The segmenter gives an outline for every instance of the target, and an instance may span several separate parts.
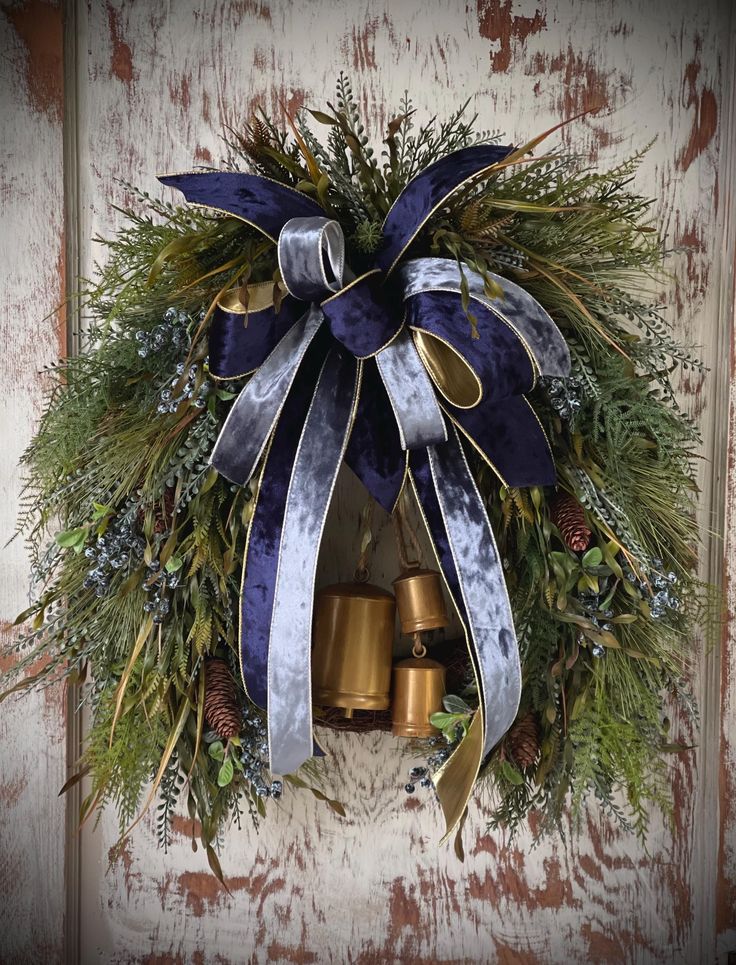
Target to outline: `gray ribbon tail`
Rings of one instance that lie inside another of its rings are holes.
[[[501,297],[491,298],[486,294],[483,276],[464,265],[462,273],[465,277],[471,297],[477,300],[514,329],[530,351],[542,375],[565,377],[570,373],[570,356],[568,347],[562,334],[540,303],[521,287],[501,276],[489,272],[487,276],[498,285],[503,293]],[[406,261],[399,270],[405,299],[424,291],[439,290],[460,292],[461,272],[456,262],[450,259],[428,257]]]
[[[497,546],[483,503],[467,463],[457,432],[453,425],[446,444],[428,448],[430,468],[454,563],[466,616],[468,633],[473,643],[480,687],[480,696],[485,728],[483,746],[484,756],[498,743],[516,718],[521,692],[520,660],[509,599]]]
[[[285,511],[271,625],[268,664],[268,714],[270,767],[277,774],[292,773],[313,754],[311,679],[310,660],[314,589],[318,554],[325,522],[337,475],[347,444],[359,394],[361,366],[346,352],[334,347],[325,361],[302,432],[291,476]]]
[[[436,398],[435,390],[408,330],[404,327],[393,341],[376,355],[376,362],[390,401],[398,426],[402,448],[411,450],[442,442],[447,439],[445,421]]]
[[[246,385],[233,405],[222,428],[209,461],[221,474],[238,485],[244,485],[252,476],[282,409],[286,398],[305,354],[323,320],[322,312],[314,305],[284,336]]]

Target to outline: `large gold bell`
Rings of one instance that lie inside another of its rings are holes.
[[[411,657],[396,664],[394,668],[392,708],[392,731],[395,736],[412,737],[427,737],[436,734],[437,730],[430,724],[429,719],[432,714],[442,710],[442,701],[445,694],[445,667],[433,659],[425,657]]]
[[[345,709],[345,715],[351,717],[354,710],[383,710],[389,707],[395,616],[395,599],[390,593],[374,585],[358,582],[332,585],[319,591],[316,598],[313,639],[312,670],[313,698],[316,703]]]
[[[448,626],[449,621],[442,591],[441,576],[436,570],[417,569],[409,569],[393,582],[402,633],[409,634]]]

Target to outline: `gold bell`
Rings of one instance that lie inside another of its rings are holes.
[[[437,571],[416,568],[407,570],[393,582],[402,633],[411,635],[422,631],[445,627],[449,622],[442,591],[441,577]]]
[[[430,658],[415,656],[398,662],[394,668],[392,710],[392,732],[395,736],[412,737],[427,737],[436,734],[437,730],[430,724],[429,719],[432,714],[442,710],[442,701],[445,694],[445,666]]]
[[[313,699],[316,703],[345,709],[345,716],[351,717],[354,710],[383,710],[388,709],[395,619],[395,598],[389,592],[371,584],[354,582],[332,585],[318,592],[315,605],[312,664]]]

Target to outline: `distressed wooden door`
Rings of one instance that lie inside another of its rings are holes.
[[[43,365],[75,344],[63,312],[46,317],[99,255],[88,239],[120,225],[112,205],[126,201],[122,179],[159,193],[154,174],[218,160],[222,125],[244,119],[258,103],[271,112],[324,101],[340,68],[351,73],[376,140],[407,87],[422,115],[448,112],[467,97],[483,124],[519,141],[583,110],[602,107],[561,135],[593,162],[612,163],[658,138],[641,169],[642,189],[655,197],[673,249],[670,300],[680,335],[700,346],[711,374],[678,385],[687,408],[702,421],[705,459],[701,471],[704,574],[726,581],[731,608],[736,538],[724,522],[736,518],[736,487],[726,488],[729,404],[734,270],[734,21],[728,0],[493,0],[195,0],[69,0],[63,10],[52,0],[15,0],[0,7],[0,172],[3,364],[8,369],[1,399],[3,532],[11,532],[20,490],[15,464],[39,411]],[[695,752],[672,763],[675,823],[654,822],[648,853],[591,807],[581,838],[545,840],[532,851],[530,835],[509,844],[503,834],[486,835],[484,801],[477,802],[466,827],[466,861],[437,846],[439,814],[432,802],[404,796],[405,765],[391,736],[331,736],[331,791],[348,809],[344,820],[308,796],[287,795],[257,835],[247,829],[227,835],[223,860],[231,895],[211,877],[203,854],[192,852],[190,823],[181,816],[169,855],[157,851],[153,822],[142,822],[116,861],[107,861],[117,831],[111,814],[78,836],[72,806],[55,797],[79,737],[60,687],[0,708],[0,961],[7,962],[382,963],[732,962],[736,951],[736,678],[732,624],[724,632],[722,649],[701,657],[696,671],[703,722]],[[332,515],[321,567],[325,580],[344,575],[354,556],[360,500],[349,478],[343,478]],[[27,562],[18,543],[3,552],[0,598],[3,637],[12,639],[11,618],[24,606]],[[373,571],[378,583],[396,575],[385,527]]]

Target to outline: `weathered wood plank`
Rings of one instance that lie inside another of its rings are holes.
[[[719,795],[720,817],[716,915],[718,950],[722,961],[728,961],[728,953],[736,949],[736,800],[736,476],[736,360],[734,337],[736,330],[736,113],[736,19],[732,11],[730,54],[725,66],[724,76],[730,79],[730,90],[724,102],[724,113],[731,136],[730,156],[724,158],[723,243],[720,266],[722,297],[720,310],[725,324],[730,324],[732,334],[728,352],[723,353],[730,377],[728,462],[726,467],[725,496],[726,500],[723,551],[726,617],[721,650],[721,747],[719,757]]]
[[[722,151],[722,104],[725,3],[703,0],[696,23],[685,0],[623,0],[615,6],[568,0],[535,4],[526,0],[426,0],[294,3],[210,0],[168,6],[115,0],[80,8],[80,148],[80,231],[83,238],[113,230],[118,221],[108,204],[125,200],[119,177],[157,192],[154,173],[220,157],[221,123],[243,120],[256,102],[273,111],[323,101],[342,66],[355,77],[376,140],[405,88],[409,87],[422,114],[447,112],[469,95],[484,124],[520,140],[572,114],[601,104],[602,111],[565,130],[563,139],[602,163],[616,161],[659,136],[642,169],[642,190],[658,196],[658,209],[680,254],[673,258],[674,282],[666,297],[675,307],[680,332],[703,346],[705,360],[722,369],[723,321],[718,314]],[[84,836],[82,961],[475,962],[709,962],[714,954],[718,755],[718,658],[711,655],[697,679],[704,725],[697,753],[672,765],[676,804],[674,828],[655,825],[647,854],[592,809],[582,837],[568,844],[548,840],[531,852],[529,836],[510,846],[501,835],[485,836],[483,808],[468,822],[465,866],[448,850],[436,851],[439,817],[435,806],[402,795],[405,767],[393,737],[331,736],[328,787],[349,809],[344,821],[307,796],[286,796],[258,839],[249,831],[229,835],[223,865],[231,881],[232,899],[210,877],[204,856],[191,852],[188,823],[180,820],[178,841],[167,857],[157,852],[151,823],[142,825],[109,875],[106,852],[116,835],[111,815]],[[351,572],[360,498],[352,484],[343,484],[331,519],[322,573],[325,580]],[[719,453],[717,378],[682,382],[679,388],[688,408],[703,419],[705,452]],[[384,526],[373,574],[379,582],[395,577],[390,534]],[[717,480],[704,462],[702,520],[710,527]],[[733,869],[731,843],[722,845],[725,869]],[[86,271],[97,252],[83,251]]]
[[[3,4],[0,14],[0,99],[3,135],[0,147],[0,263],[3,267],[3,283],[0,289],[0,332],[5,390],[0,401],[0,436],[3,458],[0,468],[0,541],[5,542],[13,532],[19,507],[20,479],[17,464],[40,411],[44,386],[43,368],[65,352],[64,313],[54,311],[65,298],[64,230],[62,142],[63,93],[61,8],[58,3],[30,0],[22,4]],[[5,702],[0,708],[0,962],[55,962],[63,959],[64,913],[64,804],[56,796],[65,779],[65,703],[63,689],[58,687]],[[11,644],[15,634],[11,621],[28,603],[29,562],[20,538],[3,550],[0,560],[0,632],[3,647]],[[13,658],[0,658],[0,670],[8,668]]]

